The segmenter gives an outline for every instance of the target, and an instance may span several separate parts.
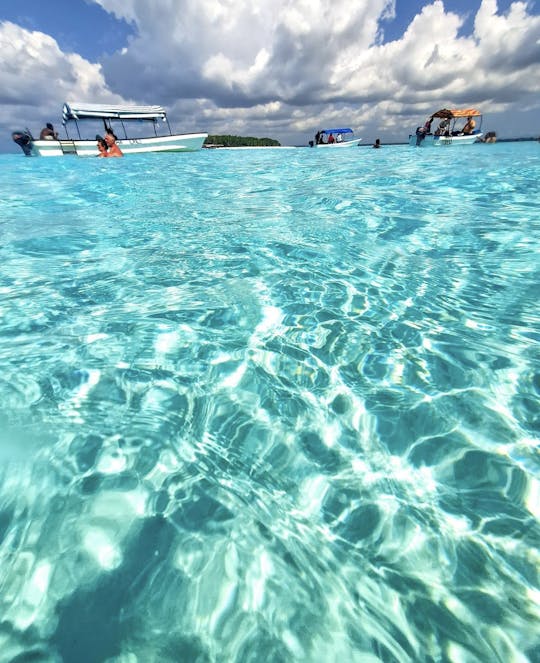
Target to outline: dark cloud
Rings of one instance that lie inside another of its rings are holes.
[[[239,0],[234,4],[185,0],[180,10],[175,0],[96,0],[108,11],[129,22],[134,31],[125,48],[94,65],[76,55],[63,53],[51,37],[9,24],[0,24],[0,45],[4,59],[0,75],[0,102],[6,110],[3,123],[19,122],[22,113],[33,119],[37,114],[48,119],[58,116],[64,99],[164,104],[193,128],[215,131],[236,127],[253,134],[281,131],[279,138],[301,137],[326,118],[379,132],[378,127],[398,138],[408,117],[411,125],[430,110],[449,105],[477,105],[509,114],[524,106],[540,105],[540,18],[518,2],[504,15],[497,15],[495,0],[483,0],[474,18],[474,33],[467,37],[460,36],[464,18],[447,11],[439,0],[426,5],[398,40],[381,44],[381,22],[393,11],[393,1],[377,0],[352,6],[348,0],[321,0],[318,13],[309,2],[278,0]],[[23,104],[35,104],[39,111],[23,109]]]

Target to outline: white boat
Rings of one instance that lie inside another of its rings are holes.
[[[482,136],[481,130],[482,116],[478,110],[471,108],[467,109],[441,109],[429,117],[423,126],[417,128],[415,134],[409,134],[409,145],[417,147],[429,147],[467,145],[477,142]],[[435,118],[440,119],[439,124],[433,132],[431,126]],[[461,129],[456,128],[456,122],[467,121]],[[477,129],[475,118],[481,118]]]
[[[90,120],[97,121],[102,121],[105,132],[109,129],[120,136],[116,142],[124,155],[151,152],[188,152],[200,150],[208,133],[173,134],[168,121],[166,111],[160,106],[111,106],[96,104],[65,103],[63,107],[63,118],[62,122],[66,132],[66,139],[34,139],[29,130],[13,132],[12,137],[27,156],[37,156],[52,157],[69,155],[86,156],[99,156],[96,138],[84,138],[81,134],[82,123]],[[127,128],[132,123],[148,122],[152,124],[154,136],[140,137],[134,134],[129,135]],[[160,121],[166,124],[168,133],[158,131]],[[69,128],[76,130],[77,138],[72,138],[69,134]]]
[[[315,141],[309,141],[309,147],[323,148],[338,149],[358,146],[362,139],[353,137],[354,131],[350,128],[337,128],[333,129],[324,129],[318,132],[315,136]],[[325,136],[326,138],[326,142],[324,142]]]

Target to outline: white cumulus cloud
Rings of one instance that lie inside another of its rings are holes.
[[[0,53],[2,53],[2,67],[0,67],[0,104],[2,108],[2,124],[6,131],[34,124],[38,130],[44,121],[59,118],[63,102],[68,99],[89,100],[97,102],[121,103],[123,99],[107,87],[100,65],[91,63],[75,53],[63,53],[53,37],[37,31],[29,31],[9,22],[2,22],[0,26]]]
[[[62,53],[53,37],[8,23],[0,24],[3,66],[0,70],[0,102],[13,110],[3,117],[36,118],[32,107],[37,105],[41,117],[56,113],[66,98],[99,102],[128,100],[166,105],[176,129],[274,136],[285,142],[304,142],[318,127],[335,122],[352,126],[360,133],[376,135],[382,130],[389,139],[405,139],[407,134],[427,114],[443,106],[478,106],[487,114],[499,113],[487,128],[521,133],[516,112],[540,107],[540,18],[530,3],[517,1],[501,13],[496,0],[471,3],[472,32],[463,34],[465,17],[448,10],[442,0],[427,1],[396,41],[384,41],[384,32],[397,13],[395,0],[187,0],[94,0],[106,11],[130,23],[135,33],[112,55],[104,56],[99,64],[91,64],[76,54]]]
[[[378,125],[398,134],[436,107],[447,105],[480,105],[485,110],[512,110],[515,104],[528,109],[540,105],[540,19],[525,2],[514,2],[506,13],[499,14],[497,0],[483,0],[476,8],[473,34],[461,36],[464,17],[447,10],[442,0],[427,3],[398,40],[383,43],[385,23],[395,18],[395,0],[293,0],[185,0],[180,7],[172,0],[96,0],[104,9],[132,22],[137,30],[126,51],[103,60],[105,78],[120,94],[128,95],[134,90],[148,102],[157,101],[151,94],[160,93],[159,101],[177,108],[180,112],[204,110],[204,114],[195,116],[216,131],[232,130],[229,123],[265,128],[299,134],[335,118],[361,128]]]

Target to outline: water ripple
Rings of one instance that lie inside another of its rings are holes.
[[[537,311],[539,154],[533,143],[440,151],[390,147],[339,154],[313,150],[204,151],[183,160],[173,155],[147,155],[112,164],[88,160],[8,160],[0,268],[0,608],[0,640],[6,660],[171,661],[357,661],[373,663],[453,661],[532,661],[538,658],[540,505],[539,465],[540,319]]]

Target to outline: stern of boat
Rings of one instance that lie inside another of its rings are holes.
[[[12,140],[21,147],[25,156],[53,157],[62,156],[70,154],[76,154],[74,141],[68,140],[34,140],[31,134],[27,129],[23,131],[16,131],[12,132]]]

